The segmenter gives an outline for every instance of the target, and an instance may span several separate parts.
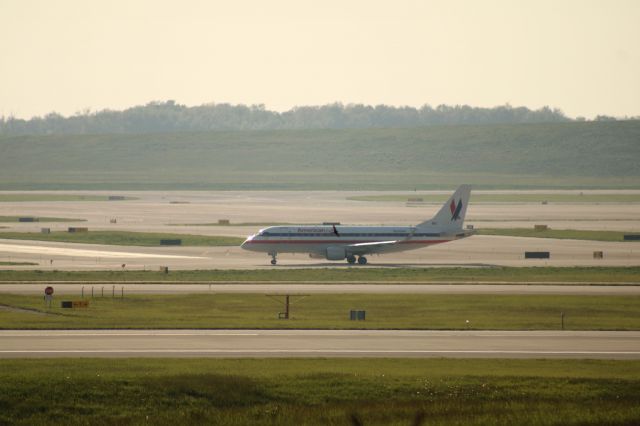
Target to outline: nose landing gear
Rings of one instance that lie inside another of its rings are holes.
[[[268,254],[272,257],[271,264],[272,265],[274,265],[274,267],[277,263],[277,258],[276,260],[277,253],[270,253]]]

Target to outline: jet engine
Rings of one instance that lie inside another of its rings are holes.
[[[342,260],[346,258],[346,251],[344,247],[328,247],[326,250],[326,259],[329,260]]]

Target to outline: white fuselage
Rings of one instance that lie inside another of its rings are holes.
[[[333,247],[345,247],[348,255],[350,250],[349,246],[365,243],[380,243],[389,241],[397,241],[397,244],[391,244],[378,248],[375,252],[392,252],[410,250],[462,238],[464,235],[447,234],[425,231],[418,228],[405,226],[334,226],[320,225],[316,226],[301,225],[297,226],[276,226],[260,230],[257,234],[250,236],[242,245],[243,249],[260,252],[273,253],[307,253],[324,258],[328,248]]]

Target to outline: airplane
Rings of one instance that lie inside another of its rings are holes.
[[[473,232],[463,230],[463,224],[470,196],[471,185],[461,185],[441,208],[434,217],[414,226],[342,226],[334,224],[312,225],[272,226],[261,230],[257,233],[248,237],[241,245],[242,249],[266,253],[272,257],[271,264],[277,265],[277,253],[308,253],[311,258],[322,258],[333,261],[344,260],[351,264],[367,265],[366,255],[405,251],[465,238],[473,234]]]

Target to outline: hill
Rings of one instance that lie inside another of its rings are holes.
[[[419,128],[345,129],[226,131],[193,133],[0,136],[0,189],[366,189],[373,190],[450,188],[462,182],[470,182],[481,188],[519,188],[536,187],[559,188],[640,188],[640,121],[434,126]]]

